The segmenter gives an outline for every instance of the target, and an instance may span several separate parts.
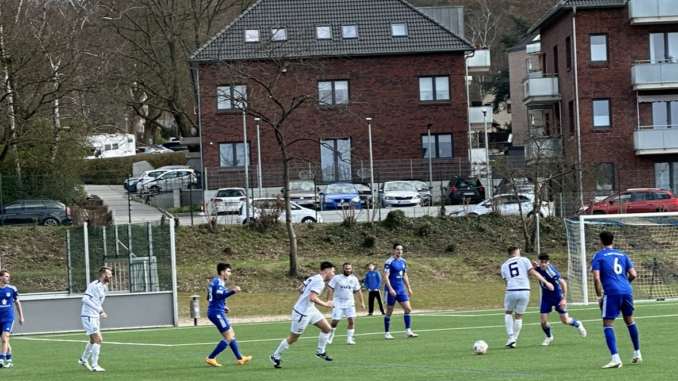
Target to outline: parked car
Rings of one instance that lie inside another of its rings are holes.
[[[520,194],[517,196],[514,194],[503,194],[494,196],[494,197],[476,205],[469,206],[467,210],[460,209],[450,214],[450,217],[458,217],[466,215],[471,216],[476,216],[491,213],[493,203],[496,204],[497,210],[501,215],[520,215],[520,209],[522,206],[522,213],[530,218],[534,215],[533,208],[534,196],[530,194]],[[540,209],[540,217],[545,217],[550,215],[550,207],[548,202],[542,201]]]
[[[188,150],[188,146],[183,145],[178,141],[171,141],[166,143],[162,144],[162,146],[173,151],[183,151]]]
[[[150,154],[155,153],[158,151],[155,148],[147,146],[140,146],[136,148],[136,153],[137,155],[144,154]]]
[[[421,197],[412,183],[405,181],[390,181],[382,184],[379,190],[379,196],[380,202],[382,207],[401,206],[415,206],[421,204]]]
[[[140,190],[145,193],[156,194],[172,191],[176,189],[196,188],[198,184],[197,177],[193,169],[179,169],[177,170],[169,170],[146,182],[139,183]]]
[[[37,224],[49,226],[66,225],[72,224],[71,211],[67,206],[60,202],[48,199],[23,199],[13,201],[3,206],[2,210],[0,210],[0,218],[3,225],[18,225]]]
[[[210,201],[207,212],[212,215],[238,214],[242,203],[246,200],[246,196],[245,189],[241,188],[219,188],[215,195]]]
[[[361,209],[361,200],[358,192],[354,185],[350,183],[333,183],[328,185],[323,189],[319,191],[322,202],[322,206],[324,210],[339,209],[347,209],[353,207],[356,209]]]
[[[180,165],[170,165],[168,166],[164,166],[153,170],[145,171],[142,175],[138,177],[136,186],[134,190],[130,190],[130,192],[134,192],[140,189],[144,185],[148,183],[164,173],[171,170],[190,169],[190,166]],[[130,184],[127,185],[130,187]]]
[[[371,209],[373,208],[372,195],[372,191],[369,183],[352,183],[358,192],[361,202],[361,206]]]
[[[620,213],[620,205],[625,204],[625,213],[638,213],[671,212],[678,211],[678,200],[671,191],[652,188],[639,188],[637,189],[630,189],[610,196],[598,202],[594,202],[592,210],[590,204],[586,205],[579,209],[578,214],[616,214]]]
[[[502,194],[515,193],[515,189],[519,193],[526,194],[530,193],[534,193],[534,183],[530,180],[526,178],[514,178],[512,182],[511,179],[504,178],[495,189],[495,194]]]
[[[156,153],[170,153],[174,152],[174,151],[168,148],[159,145],[152,144],[148,146],[156,150]]]
[[[427,183],[420,179],[405,179],[402,181],[407,181],[413,184],[417,190],[421,198],[421,206],[428,206],[432,205],[433,198],[431,192],[432,188]]]
[[[256,198],[251,201],[250,206],[250,217],[254,220],[258,219],[263,214],[271,215],[276,214],[279,221],[285,221],[286,217],[283,203],[281,199],[275,198]],[[302,207],[294,202],[290,202],[292,222],[312,223],[317,222],[323,222],[322,218],[316,211]],[[242,202],[237,221],[238,223],[242,224],[247,223],[246,204]]]
[[[469,199],[470,203],[474,204],[485,200],[485,188],[477,177],[454,177],[449,181],[448,186],[443,189],[447,194],[447,199],[450,204],[459,204],[463,203],[464,199]]]
[[[316,193],[316,188],[314,183],[311,181],[300,180],[302,181],[290,181],[290,200],[306,208],[319,209],[320,207],[320,197]],[[281,188],[281,193],[284,193],[284,188]]]
[[[133,178],[129,178],[124,181],[123,186],[126,191],[133,193],[137,192],[137,187],[139,179],[139,177],[135,177]]]

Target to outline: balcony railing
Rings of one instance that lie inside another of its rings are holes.
[[[492,106],[482,106],[478,107],[469,107],[469,120],[472,125],[476,125],[476,127],[484,125],[485,119],[482,111],[485,110],[487,111],[487,122],[490,127],[492,125],[493,117]]]
[[[637,156],[638,155],[671,154],[678,153],[678,128],[654,128],[650,127],[641,127],[634,132],[634,147]]]
[[[477,49],[472,57],[467,58],[467,65],[469,72],[486,72],[490,70],[491,61],[490,56],[490,50],[486,49]]]
[[[562,157],[562,140],[558,137],[540,136],[542,137],[532,136],[525,140],[525,151],[526,159],[529,161],[548,159],[557,159]]]
[[[558,85],[558,78],[554,76],[541,77],[530,75],[523,80],[523,102],[529,106],[544,106],[553,104],[559,102],[561,98]]]
[[[541,50],[541,46],[540,42],[536,42],[526,45],[526,53],[531,54],[540,54]]]
[[[629,0],[629,17],[631,25],[675,23],[678,22],[678,0]]]
[[[678,62],[665,60],[660,61],[643,61],[634,63],[632,67],[632,85],[634,90],[650,90],[673,89],[678,89]]]

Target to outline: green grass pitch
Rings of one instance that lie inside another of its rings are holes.
[[[675,379],[678,369],[677,322],[678,316],[678,301],[636,303],[636,315],[644,361],[639,364],[631,364],[632,345],[623,320],[616,320],[616,335],[624,368],[605,370],[600,368],[611,360],[602,331],[602,324],[597,306],[571,306],[570,314],[584,323],[589,335],[582,339],[575,328],[561,324],[556,313],[552,313],[550,318],[554,340],[548,348],[540,346],[545,336],[539,326],[538,309],[528,308],[516,349],[505,349],[506,335],[502,310],[421,313],[412,315],[412,329],[421,336],[414,339],[405,339],[402,315],[393,315],[391,330],[396,340],[386,341],[383,337],[383,320],[380,316],[356,318],[356,346],[345,345],[346,319],[340,322],[333,344],[326,348],[335,361],[327,362],[314,357],[319,330],[312,325],[283,356],[283,369],[274,369],[268,358],[289,331],[290,322],[238,324],[233,325],[242,355],[253,355],[251,363],[238,366],[229,347],[217,359],[224,367],[213,368],[203,362],[221,337],[213,326],[209,326],[103,332],[104,342],[99,363],[106,369],[106,373],[94,374],[77,364],[86,340],[84,333],[25,336],[11,337],[15,367],[0,370],[1,380],[85,380],[100,379],[123,380],[198,380],[222,378],[241,381],[252,380],[385,380],[389,379],[418,380],[453,380],[537,379],[544,377],[561,380],[617,380],[621,379],[664,380]],[[480,356],[473,354],[472,346],[480,338],[489,344],[488,354]]]

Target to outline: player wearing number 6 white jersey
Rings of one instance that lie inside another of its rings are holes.
[[[343,315],[346,316],[348,321],[347,340],[347,345],[352,345],[356,344],[353,338],[355,330],[355,320],[356,314],[354,294],[359,296],[362,311],[366,310],[361,290],[360,282],[352,273],[352,266],[349,262],[342,264],[342,275],[334,276],[328,285],[329,290],[327,300],[333,299],[334,304],[330,336],[327,344],[332,344],[336,328]]]
[[[533,269],[530,259],[520,256],[520,250],[516,247],[509,247],[508,250],[509,259],[501,266],[501,273],[506,285],[506,292],[504,305],[505,309],[505,323],[508,336],[507,348],[515,348],[517,339],[522,327],[522,317],[525,312],[530,296],[530,284],[528,275],[531,275],[543,283],[549,290],[553,291],[553,285]],[[512,315],[515,310],[515,321]]]

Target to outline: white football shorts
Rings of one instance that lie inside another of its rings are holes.
[[[348,318],[354,318],[357,316],[355,306],[346,307],[344,308],[335,306],[333,309],[332,318],[334,320],[341,320],[342,316],[346,316]]]
[[[313,325],[322,320],[326,318],[315,307],[309,309],[302,314],[295,310],[292,313],[292,317],[291,332],[297,334],[303,333],[306,328],[309,324]]]
[[[100,331],[100,319],[97,317],[91,317],[81,316],[83,327],[86,332],[87,335],[91,335],[96,333]]]
[[[507,291],[505,297],[504,307],[505,311],[514,311],[518,314],[524,314],[526,310],[529,301],[530,295],[530,291]]]

